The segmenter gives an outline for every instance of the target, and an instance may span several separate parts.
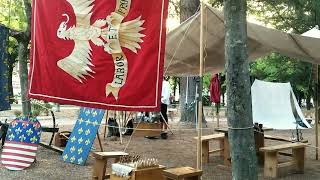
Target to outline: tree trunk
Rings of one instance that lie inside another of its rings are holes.
[[[247,49],[247,35],[246,12],[247,7],[246,0],[225,0],[224,3],[225,31],[225,47],[226,69],[227,95],[227,115],[229,130],[229,139],[231,152],[232,172],[233,179],[237,180],[241,180],[245,179],[249,180],[253,180],[257,179],[257,160],[255,146],[252,116],[250,87],[249,68]]]
[[[31,105],[30,101],[28,97],[28,77],[27,58],[27,51],[26,53],[27,48],[23,42],[19,42],[18,49],[19,70],[19,72],[21,91],[22,109],[23,115],[29,115],[31,112]]]
[[[27,28],[25,32],[21,34],[21,37],[17,39],[19,44],[18,47],[18,53],[19,69],[19,73],[21,89],[21,93],[22,107],[23,115],[29,115],[31,112],[31,105],[30,101],[28,97],[28,65],[27,60],[29,56],[28,55],[29,51],[28,50],[28,45],[30,41],[30,37],[31,17],[31,5],[29,0],[23,0],[24,5],[25,9],[25,13],[27,18]]]
[[[311,102],[311,97],[310,93],[308,93],[306,99],[306,106],[307,110],[311,110],[312,105]]]
[[[180,121],[187,122],[195,122],[195,118],[196,102],[196,98],[195,100],[196,94],[196,82],[195,78],[197,77],[181,77],[180,80],[180,100],[179,98],[180,106],[181,117]]]
[[[11,104],[15,102],[13,91],[13,84],[12,80],[13,76],[13,72],[14,64],[9,63],[8,68],[8,87],[10,102]]]
[[[181,77],[180,80],[180,100],[179,98],[180,106],[181,117],[180,121],[187,122],[195,122],[196,98],[195,100],[196,94],[197,79],[198,81],[200,77]],[[180,22],[183,22],[190,17],[196,13],[199,8],[200,4],[200,0],[180,0]]]

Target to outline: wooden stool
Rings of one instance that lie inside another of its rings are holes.
[[[163,175],[165,180],[200,180],[200,178],[202,174],[202,170],[198,170],[190,167],[181,167],[177,168],[173,168],[169,169],[163,171]]]
[[[224,141],[225,135],[222,133],[218,133],[220,134],[213,134],[209,135],[201,136],[202,152],[202,159],[203,163],[208,163],[209,161],[209,154],[216,153],[216,152],[220,152],[220,155],[223,156],[224,156]],[[217,141],[219,142],[220,148],[212,150],[209,150],[209,142],[212,141]],[[198,140],[198,137],[194,137],[194,139]]]
[[[95,161],[93,170],[92,179],[95,179],[102,180],[106,178],[109,179],[109,178],[110,177],[105,175],[107,164],[108,159],[115,159],[115,163],[119,161],[121,156],[127,156],[128,154],[129,153],[121,152],[94,152],[93,155],[95,157]]]

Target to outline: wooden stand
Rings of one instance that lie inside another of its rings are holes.
[[[197,170],[193,168],[189,167],[181,167],[179,168],[174,168],[168,169],[163,171],[163,176],[165,180],[183,180],[181,179],[190,180],[201,180],[202,170]]]
[[[306,144],[302,143],[287,143],[289,144],[284,144],[260,148],[260,151],[265,153],[264,172],[264,176],[267,177],[276,178],[278,175],[279,168],[290,166],[295,166],[298,173],[303,173],[304,171],[305,150]],[[278,159],[277,155],[279,154],[279,151],[285,150],[289,150],[287,149],[292,149],[293,157],[292,161],[282,163],[278,163]]]
[[[138,128],[134,131],[133,136],[137,137],[152,136],[160,136],[161,130],[160,124],[158,123],[151,123],[142,122],[138,123],[134,123],[134,128]]]
[[[113,174],[111,174],[110,179],[110,180],[163,180],[162,173],[165,167],[164,166],[161,166],[157,167],[142,169],[138,169],[133,171],[130,178],[128,179],[126,178],[128,177],[120,177]]]
[[[202,145],[202,158],[203,163],[208,163],[209,161],[209,154],[213,153],[220,152],[221,157],[222,156],[224,155],[223,150],[224,152],[224,136],[226,136],[222,133],[218,133],[220,134],[215,134],[203,136],[201,137]],[[211,140],[214,141],[218,141],[219,143],[220,148],[218,149],[210,150],[209,147],[209,143]],[[194,139],[198,139],[198,137],[194,137]]]
[[[93,169],[92,179],[104,180],[105,179],[109,177],[104,174],[106,173],[107,161],[110,159],[115,159],[115,163],[119,161],[121,156],[127,156],[128,154],[129,153],[121,152],[94,152],[93,155],[95,157],[95,161]]]
[[[264,156],[263,152],[259,151],[260,148],[264,147],[264,134],[263,132],[259,132],[255,131],[254,133],[255,143],[256,150],[258,163],[262,165],[264,164]]]

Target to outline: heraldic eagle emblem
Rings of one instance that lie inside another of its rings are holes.
[[[104,19],[98,19],[91,23],[91,19],[92,11],[96,0],[66,0],[72,7],[76,17],[76,23],[68,28],[67,24],[69,21],[69,14],[62,14],[67,19],[62,22],[57,30],[57,37],[66,40],[73,40],[75,44],[73,50],[70,55],[57,61],[57,66],[68,74],[82,83],[85,81],[87,76],[93,77],[94,72],[91,68],[95,66],[91,61],[92,50],[90,46],[90,41],[97,46],[103,46],[105,51],[110,54],[118,53],[122,53],[121,47],[126,48],[137,54],[137,49],[141,49],[139,43],[143,42],[142,38],[145,36],[139,32],[145,29],[141,26],[145,23],[140,17],[130,21],[122,23],[122,21],[129,11],[131,0],[117,0],[116,10]],[[115,38],[117,42],[114,42]]]

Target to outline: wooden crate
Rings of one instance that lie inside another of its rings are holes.
[[[134,131],[133,136],[139,137],[150,136],[160,136],[161,130],[160,123],[151,123],[141,122],[139,123],[134,123],[134,128],[138,128]],[[140,129],[142,130],[139,130]]]
[[[110,180],[163,180],[163,178],[162,173],[165,167],[163,166],[158,166],[160,167],[156,167],[143,169],[134,170],[132,173],[130,178],[128,179],[125,177],[120,177],[113,174],[110,175]]]

